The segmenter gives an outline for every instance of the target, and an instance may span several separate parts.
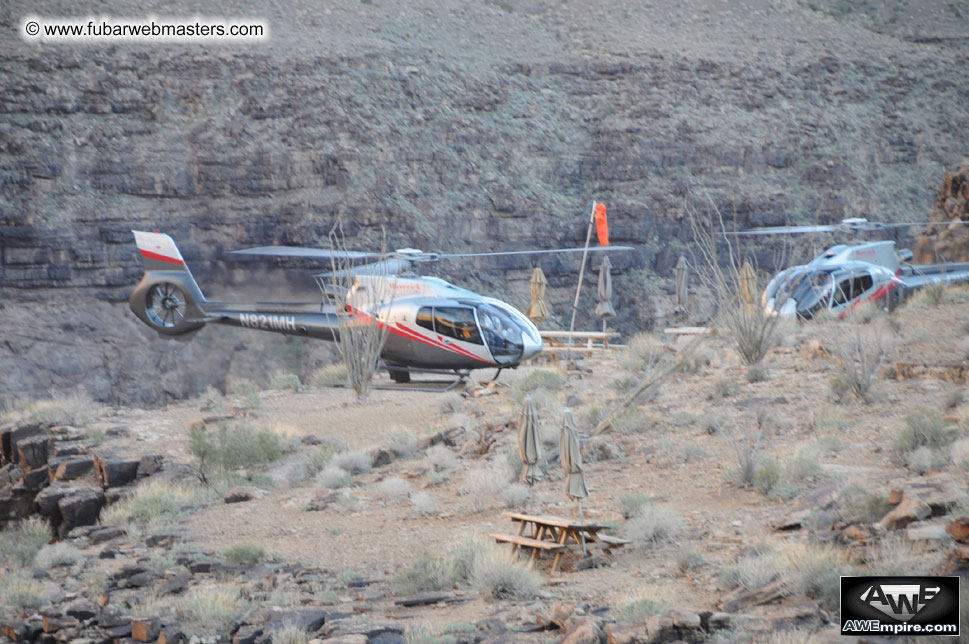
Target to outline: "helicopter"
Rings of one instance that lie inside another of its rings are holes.
[[[408,383],[412,372],[458,374],[453,386],[475,369],[513,368],[537,355],[544,346],[535,323],[510,304],[457,286],[439,278],[408,273],[414,263],[466,257],[616,250],[633,250],[626,246],[612,246],[458,254],[430,253],[407,247],[388,254],[285,246],[268,246],[232,251],[240,254],[289,257],[317,260],[338,258],[344,261],[378,261],[341,269],[349,274],[351,287],[333,303],[331,273],[313,275],[324,295],[319,302],[295,303],[266,302],[232,303],[206,299],[171,236],[158,232],[132,231],[146,272],[129,299],[129,307],[140,320],[166,338],[188,340],[206,324],[211,323],[332,341],[339,340],[340,322],[337,305],[363,318],[373,316],[388,333],[380,356],[394,383]]]
[[[909,264],[913,253],[908,249],[897,250],[894,240],[852,242],[831,246],[808,263],[788,268],[779,273],[769,282],[762,295],[762,306],[767,314],[811,319],[824,309],[841,319],[863,303],[885,300],[886,308],[891,311],[912,292],[932,283],[969,281],[969,263],[944,263],[917,265]],[[954,222],[923,222],[891,223],[873,222],[863,218],[848,218],[837,224],[823,225],[769,227],[733,233],[739,235],[764,235],[830,232],[871,232],[912,226],[948,225]]]

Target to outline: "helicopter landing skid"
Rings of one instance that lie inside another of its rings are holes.
[[[440,393],[448,392],[465,383],[470,375],[471,370],[424,369],[411,367],[381,365],[381,369],[389,372],[394,382],[387,384],[373,384],[371,388],[380,390],[413,391]],[[444,380],[410,380],[410,374],[431,374],[452,376],[454,379],[450,381]]]

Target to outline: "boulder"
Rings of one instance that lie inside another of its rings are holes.
[[[131,638],[140,642],[152,642],[157,639],[161,629],[161,625],[160,620],[156,617],[146,617],[142,618],[133,618],[131,624]]]
[[[328,612],[318,608],[301,608],[299,609],[273,612],[263,627],[263,631],[270,634],[288,627],[294,627],[309,633],[317,631],[326,623]]]
[[[46,465],[48,455],[47,453],[48,441],[46,435],[41,434],[18,441],[17,446],[17,461],[26,473],[33,469]]]
[[[877,523],[875,527],[880,530],[898,530],[904,528],[909,524],[915,521],[923,520],[931,515],[932,511],[930,506],[922,500],[912,497],[906,497]]]
[[[94,462],[92,457],[74,457],[61,461],[58,465],[55,471],[51,474],[51,481],[70,481],[81,477],[93,471]]]
[[[571,630],[565,638],[561,640],[561,644],[599,644],[600,640],[601,627],[596,619],[591,617],[586,617],[576,623],[575,627]]]
[[[137,479],[144,478],[152,475],[162,470],[163,466],[164,458],[162,455],[145,455],[140,460],[136,472]]]
[[[58,504],[61,498],[80,492],[81,488],[69,485],[59,484],[55,485],[51,485],[37,493],[35,501],[39,512],[51,522],[52,527],[56,528],[62,522],[62,516]]]
[[[192,578],[191,572],[179,572],[163,581],[157,589],[157,594],[162,595],[177,594],[183,592],[187,587]]]
[[[38,424],[27,424],[5,429],[0,434],[0,452],[4,463],[16,463],[18,459],[18,448],[19,442],[37,436],[47,436],[48,433],[45,428]]]
[[[98,490],[84,490],[58,499],[58,506],[62,521],[58,527],[59,534],[66,535],[73,527],[95,525],[98,519],[100,511],[104,504],[104,495]]]
[[[94,459],[94,465],[103,488],[124,486],[132,482],[136,479],[141,460],[95,456]]]
[[[126,534],[126,530],[120,526],[106,526],[90,532],[88,536],[91,545],[95,545],[116,539]]]
[[[235,487],[226,493],[223,500],[227,504],[244,502],[254,499],[254,494],[252,488],[242,487]]]
[[[26,489],[38,491],[44,488],[50,483],[49,468],[45,466],[33,469],[23,476],[23,485]]]
[[[969,542],[969,516],[964,516],[953,519],[946,528],[946,531],[956,542],[965,544]]]
[[[0,523],[7,521],[21,519],[28,516],[33,512],[35,504],[35,492],[26,488],[18,485],[17,487],[9,488],[4,492],[0,493]]]

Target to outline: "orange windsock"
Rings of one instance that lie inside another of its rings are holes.
[[[608,224],[607,221],[606,207],[604,203],[597,203],[595,207],[595,220],[598,239],[601,246],[609,246]]]

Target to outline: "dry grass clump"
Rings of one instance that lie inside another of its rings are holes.
[[[442,556],[425,551],[420,553],[415,561],[394,576],[393,583],[399,594],[408,595],[419,593],[447,590],[453,588],[460,578],[454,558],[450,556]]]
[[[541,582],[539,575],[534,571],[521,564],[510,561],[506,558],[504,552],[496,552],[492,550],[488,550],[475,560],[471,575],[471,587],[484,596],[499,599],[528,599],[536,595]]]
[[[676,561],[678,568],[682,571],[693,570],[699,568],[705,564],[705,559],[701,554],[689,548],[681,548],[676,555]]]
[[[793,597],[804,596],[818,601],[827,609],[836,609],[840,594],[840,574],[851,574],[850,569],[842,559],[841,553],[835,547],[806,544],[792,544],[779,551],[764,549],[742,558],[736,565],[724,570],[721,577],[729,587],[741,587],[747,590],[757,590],[776,580],[780,580],[785,595]]]
[[[640,493],[622,493],[617,498],[617,506],[621,514],[628,519],[637,515],[644,506],[652,504],[653,501],[651,495]]]
[[[844,521],[858,521],[864,523],[874,523],[878,521],[888,513],[892,507],[886,496],[874,493],[862,485],[857,483],[848,486],[839,494],[838,501],[839,513]]]
[[[629,521],[626,527],[626,537],[638,545],[654,545],[662,542],[673,541],[681,535],[685,528],[685,523],[679,512],[667,505],[647,503],[641,506],[634,517]]]
[[[65,395],[56,395],[49,399],[33,400],[23,400],[10,405],[9,409],[3,417],[16,418],[50,427],[64,425],[82,427],[92,421],[97,414],[98,406],[86,393],[76,393]]]
[[[321,471],[316,477],[316,484],[324,488],[336,489],[353,485],[353,478],[350,473],[338,466],[331,464]]]
[[[952,463],[956,469],[964,473],[969,472],[969,438],[963,438],[954,442],[951,446],[949,451]]]
[[[217,430],[211,430],[202,422],[197,422],[190,425],[188,451],[193,457],[198,476],[203,483],[208,483],[215,473],[229,479],[231,474],[240,470],[250,477],[256,467],[267,464],[279,459],[285,450],[288,442],[281,434],[271,429],[259,428],[247,423],[219,423]]]
[[[380,496],[388,498],[397,498],[406,496],[410,493],[411,487],[410,482],[398,477],[390,477],[380,482],[377,486],[377,492]]]
[[[831,325],[830,341],[825,343],[835,360],[835,374],[830,383],[831,390],[840,403],[850,393],[861,402],[867,403],[870,399],[872,387],[884,364],[888,359],[892,351],[891,341],[879,323],[863,324],[857,321],[848,321]]]
[[[438,510],[437,502],[435,500],[428,492],[416,492],[410,496],[411,502],[415,510],[420,514],[425,516],[435,514]]]
[[[530,491],[528,487],[515,483],[502,490],[501,495],[502,503],[508,508],[518,508],[524,506],[530,497]]]
[[[303,385],[298,375],[291,373],[277,372],[272,375],[269,383],[271,389],[283,391],[288,390],[297,392],[302,390]]]
[[[666,351],[666,347],[660,339],[652,334],[645,332],[641,332],[632,337],[618,357],[619,364],[625,369],[632,372],[650,371],[654,369]]]
[[[943,550],[923,542],[910,541],[904,535],[887,534],[866,549],[865,558],[868,568],[867,574],[874,575],[895,576],[937,574],[945,562],[946,557]]]
[[[895,447],[898,452],[902,453],[909,452],[924,446],[933,449],[940,449],[946,447],[956,439],[956,430],[937,410],[923,406],[919,406],[907,412],[905,416],[905,427],[897,439]]]
[[[659,596],[653,591],[643,588],[628,598],[615,609],[613,616],[618,624],[626,623],[641,622],[649,617],[663,613],[670,608],[669,600]]]
[[[34,557],[34,567],[45,570],[49,570],[56,567],[67,566],[71,566],[83,559],[82,553],[75,547],[63,542],[59,542],[53,544],[47,545],[40,549]]]
[[[372,459],[370,455],[366,453],[357,451],[345,451],[335,455],[331,462],[333,466],[340,468],[352,474],[359,474],[369,472],[372,467]]]
[[[104,525],[120,525],[125,527],[130,537],[135,539],[140,530],[150,530],[160,528],[189,508],[199,506],[215,497],[211,493],[198,487],[154,478],[145,480],[136,487],[131,495],[102,509],[99,522]]]
[[[414,457],[420,448],[420,439],[409,431],[403,429],[392,432],[390,436],[390,443],[389,448],[398,458],[407,459]]]
[[[334,449],[331,445],[323,444],[315,447],[307,456],[305,464],[306,477],[311,477],[315,476],[329,465],[334,453]]]
[[[565,376],[557,372],[544,369],[535,369],[523,377],[516,378],[511,384],[510,393],[512,398],[518,402],[522,402],[526,396],[538,390],[556,391],[562,389],[565,383]]]
[[[46,520],[34,516],[18,522],[0,533],[0,563],[11,568],[17,568],[29,566],[37,553],[52,539],[52,533]]]
[[[727,476],[729,481],[739,486],[748,487],[755,484],[758,467],[762,461],[760,457],[766,438],[766,432],[767,412],[762,409],[756,411],[753,418],[734,425],[726,423],[716,425],[715,428],[724,440],[728,447],[729,453],[737,467],[728,471]]]
[[[816,448],[809,447],[798,450],[793,457],[785,459],[783,466],[771,458],[762,458],[757,464],[753,484],[761,493],[785,499],[791,499],[798,495],[804,486],[818,482],[821,478],[821,468],[818,460]]]
[[[226,583],[203,586],[194,586],[188,590],[176,606],[176,612],[190,630],[208,633],[223,632],[231,622],[243,614],[248,607],[248,602],[242,597],[240,588],[232,584]]]
[[[296,626],[287,626],[271,634],[273,644],[308,644],[309,640],[309,635],[303,628]]]
[[[441,395],[438,405],[438,409],[441,414],[452,414],[461,411],[465,399],[458,392],[449,392]]]
[[[231,545],[223,551],[223,554],[228,561],[235,564],[254,564],[267,560],[267,552],[261,547],[251,543],[244,542]]]
[[[28,609],[35,610],[43,604],[44,598],[44,587],[33,578],[27,570],[14,570],[0,576],[0,615],[10,609]]]
[[[457,467],[458,461],[457,457],[452,450],[443,444],[437,444],[430,447],[426,450],[426,459],[436,472],[452,470]]]
[[[333,387],[345,384],[347,381],[347,373],[345,365],[342,362],[337,364],[327,365],[316,370],[310,377],[310,384],[315,387],[321,388],[328,387]]]
[[[466,493],[470,497],[472,504],[476,511],[481,511],[491,506],[494,500],[495,495],[503,489],[508,478],[502,471],[506,468],[492,465],[492,467],[474,469],[469,472],[466,479]]]

